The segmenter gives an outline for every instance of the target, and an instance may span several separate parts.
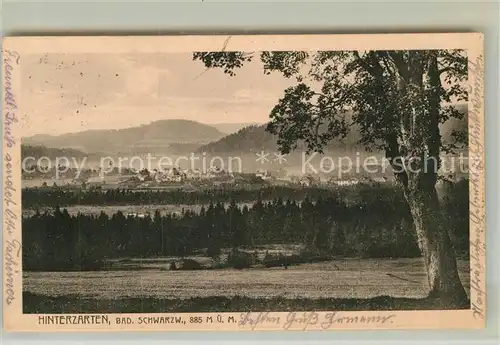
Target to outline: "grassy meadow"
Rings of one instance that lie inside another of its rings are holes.
[[[156,312],[175,311],[179,312],[214,311],[223,311],[264,310],[271,308],[275,311],[291,310],[295,308],[325,310],[359,310],[387,308],[420,309],[431,309],[438,306],[427,300],[427,285],[423,262],[419,259],[342,259],[332,261],[294,266],[287,269],[279,268],[238,270],[232,269],[189,271],[171,271],[162,269],[164,262],[152,261],[143,264],[138,261],[134,262],[136,269],[127,268],[123,270],[75,272],[26,272],[23,277],[24,282],[25,312],[31,313],[98,312]],[[468,261],[459,260],[460,275],[465,285],[469,290]]]

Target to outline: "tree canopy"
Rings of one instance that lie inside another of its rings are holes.
[[[467,101],[467,91],[464,83],[467,77],[467,56],[462,50],[430,50],[426,51],[330,51],[305,52],[299,51],[250,53],[240,52],[196,52],[192,59],[202,61],[207,68],[222,68],[225,73],[232,76],[246,63],[260,57],[264,73],[280,72],[285,78],[294,78],[297,85],[287,88],[271,112],[267,129],[272,133],[279,135],[278,148],[285,154],[295,149],[298,141],[304,141],[308,151],[322,152],[323,147],[334,138],[345,137],[350,127],[356,124],[361,133],[361,141],[367,149],[385,149],[390,151],[390,141],[397,138],[401,123],[406,120],[405,115],[414,110],[416,106],[427,112],[436,94],[439,99],[439,123],[443,123],[450,118],[461,118],[465,115],[453,107],[453,102]],[[440,143],[440,149],[449,150],[457,144],[465,144],[464,134],[455,133],[456,143]],[[407,83],[403,89],[401,83]]]
[[[237,52],[195,52],[192,59],[202,61],[207,68],[221,68],[227,75],[234,76],[244,64],[260,57],[264,74],[279,72],[286,78],[295,78],[296,84],[284,90],[284,94],[271,111],[267,130],[278,137],[278,149],[285,154],[297,148],[298,142],[303,142],[307,153],[316,152],[323,153],[323,148],[335,138],[344,138],[353,126],[360,132],[360,143],[368,150],[384,150],[394,168],[399,169],[395,177],[406,187],[411,179],[426,177],[428,185],[434,185],[439,167],[439,155],[441,151],[449,152],[467,143],[466,132],[452,131],[453,142],[447,143],[441,140],[439,125],[451,118],[463,119],[464,113],[455,108],[456,102],[467,102],[467,56],[464,50],[395,50],[391,51],[319,51],[315,52],[283,51],[253,53]],[[422,170],[431,172],[423,174],[412,174],[407,167],[401,167],[416,157],[428,164],[428,157],[436,157],[435,167],[425,166]]]

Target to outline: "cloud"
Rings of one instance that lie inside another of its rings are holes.
[[[100,128],[123,128],[162,119],[184,118],[207,123],[226,122],[230,116],[232,122],[266,122],[270,110],[282,94],[289,81],[279,76],[264,76],[260,65],[249,65],[239,70],[236,77],[230,77],[217,69],[212,69],[197,78],[205,69],[204,64],[193,62],[191,53],[175,54],[56,54],[41,56],[26,56],[23,61],[22,93],[23,105],[23,130],[27,136],[38,133],[61,133]]]

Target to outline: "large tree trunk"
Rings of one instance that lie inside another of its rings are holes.
[[[439,129],[441,100],[441,84],[437,51],[423,51],[411,50],[406,52],[398,51],[389,51],[370,55],[370,60],[358,58],[360,64],[375,80],[380,88],[389,96],[382,101],[391,105],[394,117],[398,119],[385,135],[386,143],[386,153],[394,169],[395,176],[404,189],[406,199],[410,208],[417,233],[419,245],[424,258],[430,290],[429,296],[437,299],[443,308],[467,308],[469,304],[468,297],[458,275],[455,253],[444,221],[435,187],[440,165],[441,138]],[[387,72],[385,77],[380,61],[386,62],[388,60],[392,61],[391,68],[385,66]],[[387,84],[387,75],[395,76],[394,85]]]
[[[451,308],[468,308],[469,300],[458,274],[456,258],[446,224],[440,209],[439,199],[435,188],[440,162],[441,139],[439,130],[440,96],[440,81],[436,51],[410,51],[406,57],[400,53],[391,53],[400,75],[398,87],[403,96],[402,101],[399,134],[389,142],[391,155],[402,155],[405,159],[405,171],[400,174],[396,174],[396,178],[402,183],[416,229],[418,241],[425,263],[430,291],[429,297],[438,299],[442,307]]]
[[[405,196],[409,205],[416,229],[419,246],[422,252],[425,263],[430,291],[429,297],[439,299],[443,306],[454,308],[467,308],[469,305],[469,299],[461,282],[458,273],[455,253],[446,227],[440,209],[438,196],[434,185],[421,185],[417,188],[413,189],[406,189]]]

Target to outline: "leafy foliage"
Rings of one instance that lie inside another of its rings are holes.
[[[228,74],[232,76],[235,75],[234,69],[243,67],[244,62],[248,62],[252,60],[252,56],[250,56],[242,52],[220,52],[208,53],[200,52],[198,53],[194,53],[193,60],[202,60],[205,64],[207,68],[223,68],[224,73]]]
[[[297,84],[286,89],[269,115],[271,120],[267,127],[268,132],[278,135],[278,147],[285,154],[297,148],[297,142],[305,141],[307,151],[322,152],[324,147],[335,138],[344,138],[352,126],[358,126],[361,135],[360,142],[367,150],[384,149],[388,157],[392,159],[410,154],[421,156],[425,148],[430,156],[438,156],[441,149],[450,152],[466,144],[466,137],[457,132],[453,134],[454,144],[442,143],[438,126],[452,118],[461,119],[464,115],[450,103],[467,101],[467,91],[464,83],[467,78],[467,56],[463,50],[423,50],[395,51],[328,51],[306,52],[293,51],[261,52],[260,59],[265,73],[280,72],[285,78],[295,78]],[[225,73],[235,75],[234,69],[253,59],[244,53],[228,52],[194,53],[193,59],[202,61],[208,68],[214,67],[223,68]],[[353,112],[354,116],[347,118],[347,112]]]

